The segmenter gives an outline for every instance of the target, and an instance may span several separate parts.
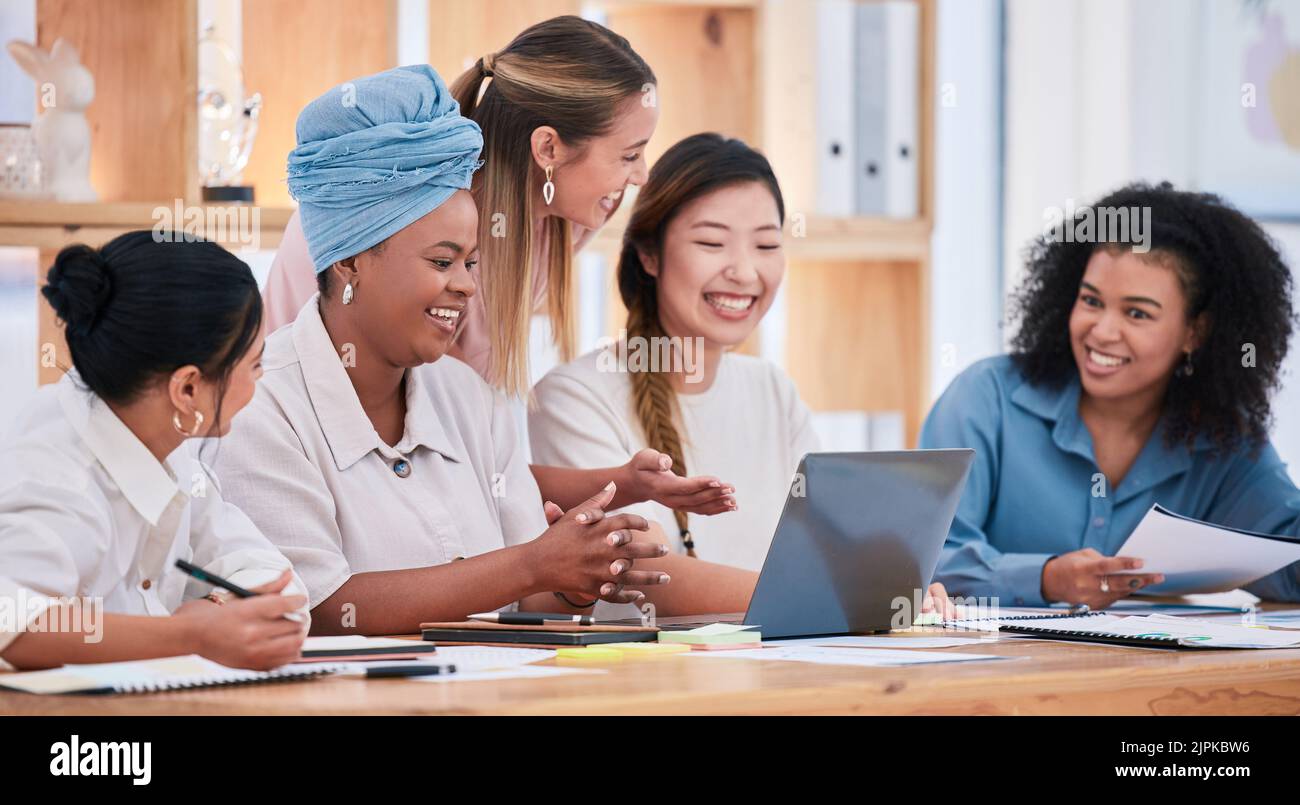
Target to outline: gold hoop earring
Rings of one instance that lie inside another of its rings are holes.
[[[204,421],[204,416],[201,411],[194,411],[195,421],[193,428],[187,431],[181,424],[179,411],[174,411],[172,418],[172,423],[175,430],[182,435],[188,437],[193,437],[198,434]]]
[[[544,200],[547,206],[551,206],[555,193],[555,185],[553,181],[554,170],[553,165],[548,165],[545,169],[546,181],[542,189]]]
[[[350,282],[345,285],[342,295],[341,301],[343,305],[349,305],[352,303],[354,296],[354,287]]]

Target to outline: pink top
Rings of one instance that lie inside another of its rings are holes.
[[[288,223],[279,248],[273,261],[263,294],[264,310],[268,332],[272,332],[295,319],[302,307],[317,289],[316,274],[298,212],[294,211]],[[469,365],[483,377],[487,376],[491,351],[489,336],[486,325],[486,309],[482,294],[477,292],[469,301],[456,345],[461,353],[456,356]],[[547,287],[545,267],[546,244],[544,240],[535,255],[534,272],[534,313],[543,306]],[[582,248],[596,232],[571,224],[576,250]]]

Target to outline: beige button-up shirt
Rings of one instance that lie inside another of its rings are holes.
[[[252,403],[238,416],[215,461],[229,499],[238,504],[289,559],[306,583],[313,608],[331,595],[355,573],[433,566],[531,540],[547,529],[540,494],[529,468],[504,396],[491,389],[470,367],[450,357],[407,371],[405,387],[407,410],[403,435],[397,445],[384,444],[366,415],[320,317],[317,297],[312,297],[293,322],[267,338],[262,383]]]
[[[187,441],[161,463],[100,398],[80,387],[73,372],[57,383],[41,389],[15,422],[0,456],[0,651],[14,639],[56,598],[86,598],[107,613],[166,616],[185,600],[205,596],[214,588],[192,579],[174,567],[176,559],[186,559],[248,589],[274,580],[289,564],[242,512],[225,500],[215,478],[198,458],[196,445]],[[302,582],[297,579],[285,592],[304,594]]]

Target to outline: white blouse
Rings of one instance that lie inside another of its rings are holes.
[[[13,424],[8,441],[0,452],[0,611],[0,642],[1,651],[57,597],[92,598],[108,613],[166,616],[185,600],[206,596],[213,588],[175,569],[175,559],[185,559],[246,588],[272,582],[290,564],[239,509],[224,500],[214,474],[198,459],[196,447],[187,441],[161,463],[100,398],[82,387],[73,372],[57,383],[41,388]],[[303,583],[296,577],[286,593],[305,594]]]
[[[820,449],[810,414],[789,377],[771,362],[743,354],[725,353],[711,387],[699,393],[679,394],[684,459],[690,475],[712,475],[734,486],[739,511],[710,516],[689,515],[688,522],[699,558],[756,571],[761,569],[798,462],[804,454]],[[587,469],[619,465],[648,445],[635,412],[629,375],[597,350],[550,371],[534,388],[535,402],[529,413],[529,434],[535,463]],[[678,552],[684,551],[672,511],[656,503],[645,503],[627,508],[663,526],[670,543]]]
[[[322,321],[315,295],[301,310],[295,321],[267,338],[260,390],[223,441],[217,462],[230,496],[286,555],[306,581],[312,607],[328,598],[355,573],[433,566],[531,540],[547,529],[540,493],[529,468],[504,397],[489,387],[472,368],[450,357],[406,371],[406,412],[403,436],[394,447],[384,443],[367,417]]]

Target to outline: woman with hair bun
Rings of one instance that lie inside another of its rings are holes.
[[[251,400],[261,371],[262,309],[256,282],[246,265],[216,244],[137,231],[122,235],[98,250],[79,244],[60,251],[41,291],[64,325],[73,367],[59,382],[40,389],[13,424],[13,439],[0,450],[0,604],[18,617],[0,620],[0,667],[31,668],[197,654],[228,666],[269,669],[297,659],[305,634],[305,589],[285,558],[239,510],[223,500],[217,482],[191,448],[191,440],[225,435],[232,417]],[[264,595],[229,601],[173,567],[182,558]]]

